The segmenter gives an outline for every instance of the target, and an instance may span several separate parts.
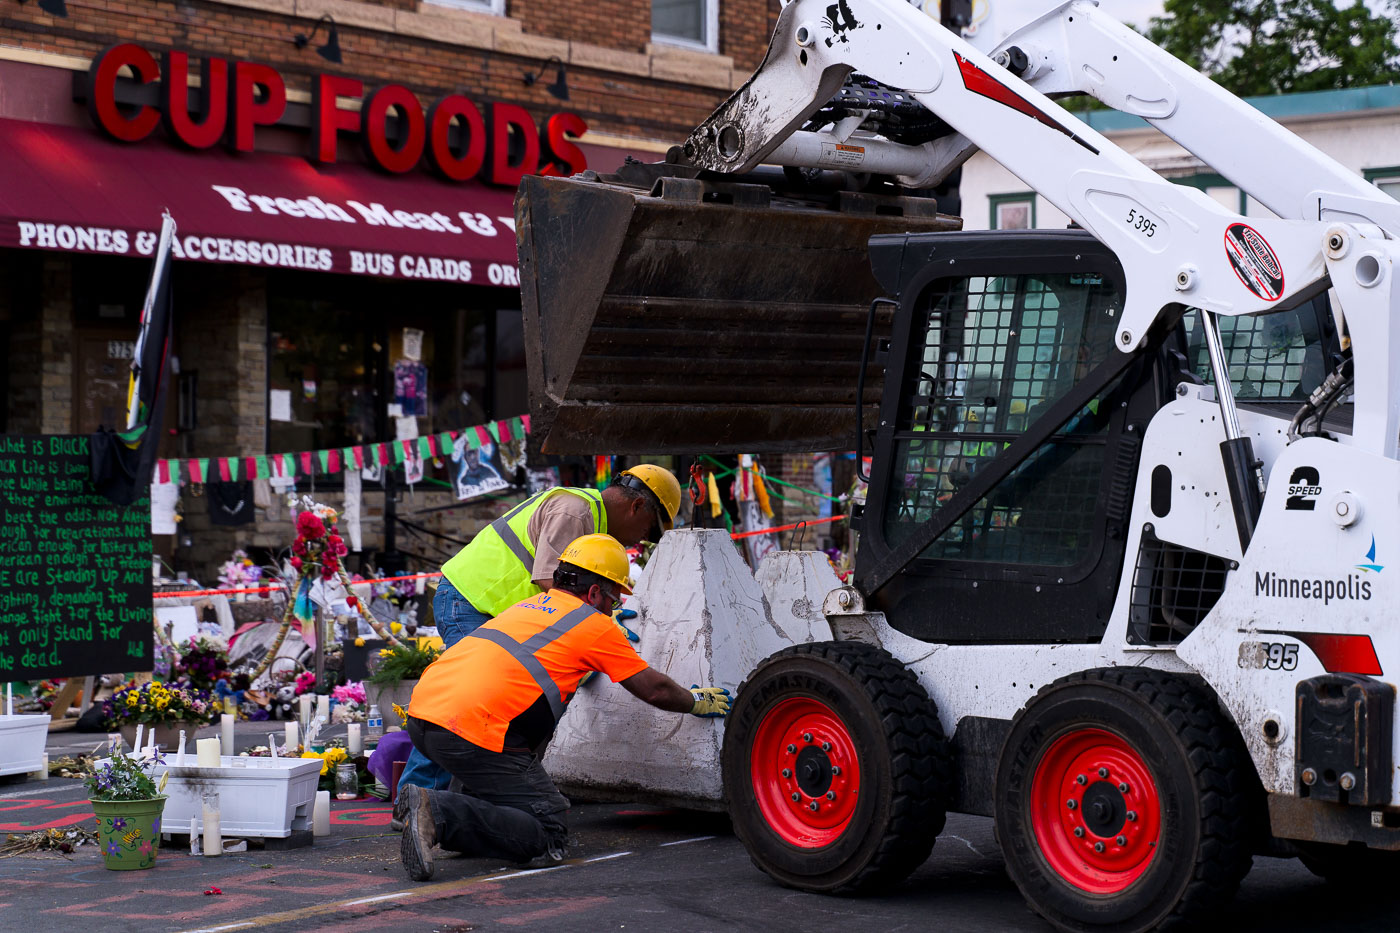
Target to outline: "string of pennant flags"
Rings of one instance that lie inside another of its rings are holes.
[[[459,437],[463,437],[469,449],[478,449],[484,445],[509,442],[530,432],[530,417],[526,415],[408,439],[314,450],[240,457],[218,457],[157,460],[154,479],[156,483],[180,483],[182,479],[192,483],[232,482],[254,479],[338,474],[346,470],[401,465],[409,459],[439,458],[450,455]]]

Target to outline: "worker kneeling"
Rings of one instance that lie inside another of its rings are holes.
[[[568,830],[563,816],[569,806],[532,751],[547,742],[584,675],[600,670],[638,698],[660,709],[709,717],[726,715],[730,701],[728,690],[713,687],[685,689],[669,677],[649,667],[609,615],[627,592],[628,559],[622,545],[609,535],[593,534],[577,538],[562,552],[551,590],[523,599],[467,635],[427,668],[412,695],[406,724],[415,748],[454,777],[451,790],[428,790],[411,784],[399,790],[407,798],[400,857],[411,879],[427,880],[433,873],[432,847],[436,844],[466,855],[561,862]]]

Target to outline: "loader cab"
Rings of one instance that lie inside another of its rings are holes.
[[[1142,433],[1181,380],[1211,381],[1199,319],[1189,308],[1160,323],[1142,353],[1123,355],[1113,346],[1125,298],[1122,268],[1113,254],[1084,231],[997,231],[875,237],[871,241],[872,268],[889,294],[898,294],[855,578],[895,628],[922,640],[940,643],[1065,643],[1098,641],[1107,627],[1120,580]],[[1329,370],[1336,343],[1324,297],[1287,312],[1220,322],[1239,404],[1289,416]]]

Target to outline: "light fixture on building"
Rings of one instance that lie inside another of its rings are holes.
[[[38,0],[38,5],[40,9],[55,17],[68,18],[68,12],[65,0]],[[22,5],[27,0],[18,0]]]
[[[566,80],[565,65],[558,56],[552,56],[543,63],[538,71],[532,74],[528,72],[522,76],[524,83],[528,86],[534,85],[549,67],[551,63],[556,63],[558,67],[554,82],[546,86],[547,92],[557,99],[564,101],[569,100],[569,92]]]
[[[323,14],[315,23],[310,33],[297,33],[292,40],[297,49],[305,49],[315,37],[323,24],[327,25],[327,35],[325,43],[317,48],[317,53],[326,60],[339,65],[342,61],[342,55],[339,42],[337,26],[331,14]],[[47,0],[40,0],[41,4]]]

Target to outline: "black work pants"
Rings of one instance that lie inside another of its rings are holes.
[[[527,751],[494,752],[479,746],[438,725],[409,716],[407,728],[415,748],[454,777],[450,790],[427,790],[439,846],[471,856],[496,857],[523,862],[545,853],[551,843],[561,846],[568,832],[563,816],[570,802],[560,794],[535,755]]]

